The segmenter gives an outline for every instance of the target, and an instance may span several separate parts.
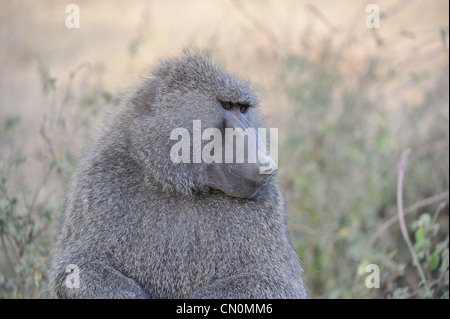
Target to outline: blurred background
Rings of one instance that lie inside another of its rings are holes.
[[[445,0],[305,1],[301,0],[153,1],[75,1],[80,10],[80,28],[66,28],[66,7],[71,1],[31,1],[9,0],[0,2],[0,298],[42,298],[49,252],[54,241],[63,204],[65,189],[80,152],[108,113],[116,107],[128,86],[138,79],[147,66],[162,58],[179,54],[183,48],[199,48],[210,53],[215,60],[252,82],[261,96],[261,107],[267,126],[279,129],[279,175],[289,209],[288,224],[292,241],[303,261],[306,281],[313,298],[449,298],[449,262],[449,2]],[[373,3],[380,8],[380,28],[368,28],[366,6]],[[412,149],[405,166],[403,186],[397,184],[398,166],[402,151]],[[379,289],[375,278],[370,263],[379,267]],[[403,219],[397,204],[398,193],[403,197]],[[400,222],[405,224],[407,232],[401,233]]]

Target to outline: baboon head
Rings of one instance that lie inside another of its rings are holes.
[[[203,54],[184,51],[182,57],[163,60],[154,68],[150,70],[150,76],[134,89],[129,98],[138,112],[132,123],[131,134],[131,146],[138,161],[142,164],[150,184],[155,181],[165,189],[172,189],[188,194],[208,187],[220,190],[233,197],[246,198],[253,198],[278,168],[265,149],[266,137],[257,129],[262,127],[257,110],[258,99],[247,83],[214,63]]]

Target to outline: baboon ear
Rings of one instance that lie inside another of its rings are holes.
[[[154,79],[145,79],[143,84],[139,86],[136,90],[132,95],[131,102],[137,107],[151,108],[151,106],[155,104],[156,101],[162,86],[160,82]]]

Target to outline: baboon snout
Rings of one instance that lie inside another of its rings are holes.
[[[270,166],[268,167],[260,167],[260,174],[268,175],[272,175],[272,174],[276,173],[277,169],[278,171],[278,166],[277,168],[275,164],[275,167]]]
[[[278,169],[278,167],[275,162],[270,155],[267,154],[267,151],[264,144],[259,143],[260,147],[258,150],[258,156],[259,174],[267,175],[271,175],[275,174]]]

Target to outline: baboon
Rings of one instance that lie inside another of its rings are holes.
[[[234,152],[232,161],[226,161],[224,152],[220,155],[224,161],[207,162],[195,160],[195,145],[190,145],[189,162],[173,162],[170,153],[178,139],[170,138],[174,128],[186,128],[193,137],[193,121],[200,120],[202,128],[214,128],[223,133],[229,128],[259,128],[263,126],[258,111],[258,98],[247,82],[231,74],[202,52],[185,50],[180,56],[162,60],[125,95],[120,108],[82,154],[68,187],[60,228],[51,255],[47,276],[49,297],[56,298],[307,298],[300,261],[288,238],[285,203],[279,186],[273,176],[277,168],[265,149],[262,160],[238,162]],[[258,134],[246,135],[246,157],[250,152],[247,148],[251,139],[258,139]],[[201,139],[201,148],[207,143],[208,139]],[[223,138],[217,145],[225,143]]]

